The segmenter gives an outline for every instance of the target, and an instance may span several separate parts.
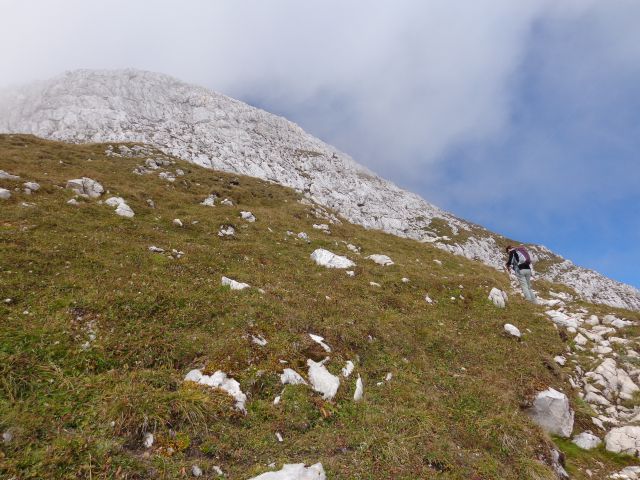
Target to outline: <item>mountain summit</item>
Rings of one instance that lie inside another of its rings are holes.
[[[99,142],[142,142],[153,146],[166,153],[205,167],[252,176],[294,188],[314,202],[333,209],[350,221],[370,229],[379,229],[392,234],[432,244],[444,250],[480,261],[495,268],[502,268],[505,238],[454,216],[370,172],[347,155],[307,133],[290,121],[204,88],[184,83],[166,75],[134,70],[99,71],[79,70],[64,74],[53,79],[0,93],[0,133],[29,133],[46,138],[80,143]],[[596,272],[575,265],[542,246],[530,245],[539,277],[569,286],[585,300],[616,307],[640,310],[640,291],[633,287],[607,278]]]

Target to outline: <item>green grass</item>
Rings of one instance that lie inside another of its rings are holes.
[[[547,456],[551,441],[520,410],[536,391],[551,386],[570,392],[563,370],[548,366],[565,347],[552,324],[537,314],[541,311],[512,295],[507,309],[497,309],[486,298],[491,287],[508,288],[505,274],[426,245],[344,223],[331,226],[331,236],[311,228],[319,221],[295,191],[252,178],[224,174],[177,162],[187,174],[170,184],[154,175],[138,176],[130,172],[142,159],[105,157],[105,145],[68,145],[24,136],[0,135],[0,168],[42,185],[31,197],[18,192],[0,205],[0,298],[13,300],[0,306],[0,429],[13,432],[14,441],[0,446],[0,475],[11,478],[181,478],[197,462],[209,476],[216,464],[231,478],[244,479],[268,470],[268,463],[322,462],[330,479],[554,479],[554,474],[539,458]],[[277,407],[272,400],[283,391],[278,376],[286,365],[306,375],[306,358],[321,359],[327,354],[307,336],[309,332],[324,336],[333,349],[328,368],[337,374],[349,358],[365,383],[365,401],[353,403],[355,376],[342,384],[335,399],[329,403],[305,386],[287,386]],[[123,196],[137,214],[133,219],[122,218],[94,200],[73,207],[65,202],[73,195],[59,186],[82,175],[99,180],[111,194]],[[181,381],[191,368],[220,369],[239,381],[248,398],[246,416],[233,410],[233,400],[224,393]],[[308,257],[319,246],[356,260],[355,277],[316,266]],[[235,207],[204,207],[198,203],[212,192],[233,199]],[[220,287],[222,274],[256,287],[239,292]],[[370,253],[387,253],[397,264],[385,268],[363,258]],[[525,334],[519,343],[501,333],[504,322],[515,323]],[[149,245],[186,252],[180,260],[147,251]],[[233,240],[216,236],[220,225],[234,225],[237,233]],[[141,447],[144,432],[154,432],[157,441],[150,452]],[[98,335],[88,351],[82,349],[90,322]],[[239,210],[251,210],[259,220],[250,225],[239,218]],[[309,233],[311,244],[286,236],[287,230]],[[605,470],[619,466],[618,458],[598,456]],[[249,334],[262,334],[269,342],[265,348],[251,343]],[[351,254],[343,241],[361,246],[362,256]],[[376,386],[388,372],[394,373],[391,382]],[[14,188],[21,182],[0,181],[1,187]],[[183,229],[171,224],[174,217],[184,221]],[[424,301],[425,293],[437,302],[431,306]],[[275,431],[283,434],[284,443],[276,442]]]

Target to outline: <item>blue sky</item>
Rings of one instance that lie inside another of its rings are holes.
[[[514,238],[545,245],[578,264],[595,269],[615,279],[640,287],[640,165],[640,28],[640,3],[635,0],[518,0],[486,0],[475,2],[446,2],[438,0],[268,0],[186,0],[177,4],[169,0],[135,1],[34,0],[30,2],[6,2],[3,6],[4,29],[0,30],[0,56],[4,59],[0,86],[46,78],[74,68],[137,68],[167,73],[185,81],[203,85],[290,118],[311,133],[351,154],[358,162],[457,215]]]

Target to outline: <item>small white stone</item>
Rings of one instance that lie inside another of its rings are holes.
[[[223,276],[221,279],[221,284],[224,286],[228,286],[233,290],[242,290],[248,288],[250,288],[250,285],[245,283],[238,282],[235,280]]]
[[[194,477],[198,477],[202,476],[203,473],[201,469],[198,465],[193,465],[191,469],[191,472]]]
[[[386,255],[380,254],[374,254],[366,257],[366,258],[371,260],[380,265],[385,266],[389,266],[394,264],[394,263],[391,259],[391,258]]]
[[[4,188],[0,188],[0,199],[7,200],[11,198],[11,192],[8,190]]]
[[[201,205],[208,206],[212,207],[215,206],[215,202],[217,198],[215,195],[211,194],[200,203]]]
[[[164,251],[165,250],[159,247],[153,245],[148,247],[148,250],[155,253],[163,253]]]
[[[278,441],[278,442],[282,443],[283,441],[283,437],[280,432],[276,432],[275,435]]]
[[[172,222],[174,226],[181,227],[183,227],[183,222],[178,218],[174,218]]]
[[[409,278],[404,277],[401,279],[402,283],[409,283],[410,279],[409,281]]]
[[[566,358],[563,356],[557,355],[559,356],[554,357],[554,361],[558,364],[562,366],[564,366],[566,363]]]
[[[599,446],[603,442],[597,436],[593,435],[589,430],[578,435],[573,438],[572,442],[580,448],[584,450],[590,450]]]
[[[247,222],[252,223],[256,221],[256,217],[250,212],[248,211],[241,211],[240,214],[242,219],[246,220]]]
[[[521,333],[519,329],[513,325],[508,323],[504,325],[504,329],[506,333],[517,338],[521,338]]]
[[[312,340],[320,345],[325,351],[330,352],[331,352],[331,348],[324,341],[324,337],[310,333],[309,335]]]
[[[143,441],[143,446],[148,449],[152,447],[154,442],[154,435],[151,433],[147,432],[144,436]]]
[[[353,398],[354,401],[358,401],[362,400],[363,396],[363,383],[360,376],[358,374],[358,377],[356,381],[356,386]]]
[[[355,272],[350,270],[351,271],[346,271],[347,276],[352,277],[354,277],[355,276]]]

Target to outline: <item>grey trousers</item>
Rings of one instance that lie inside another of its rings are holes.
[[[524,295],[525,299],[534,303],[537,303],[536,298],[531,286],[531,277],[532,273],[530,269],[522,269],[517,272],[516,275],[518,279]]]

